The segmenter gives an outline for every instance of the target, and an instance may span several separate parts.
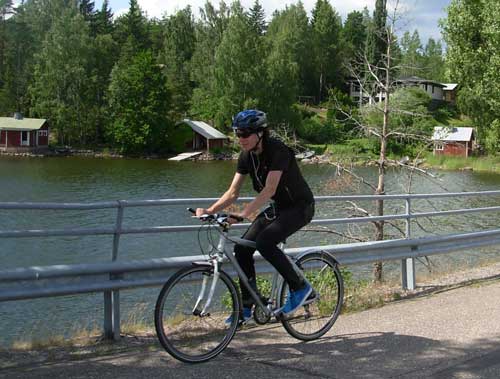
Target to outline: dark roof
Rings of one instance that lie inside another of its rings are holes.
[[[446,85],[436,81],[425,79],[415,76],[411,76],[409,77],[404,77],[400,78],[395,81],[397,83],[410,83],[423,84],[427,83],[435,85],[443,88],[447,86]]]

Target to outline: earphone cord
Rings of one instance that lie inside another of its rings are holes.
[[[256,167],[255,162],[253,156],[253,155],[252,151],[250,154],[252,162],[252,166],[253,166],[256,179],[262,190],[264,187],[258,173],[258,169],[260,168],[260,161],[257,156],[256,158],[258,162],[257,166]],[[271,221],[275,219],[276,217],[276,211],[274,207],[274,203],[272,202],[271,201],[270,205],[273,211],[273,216],[271,217],[270,218],[264,210],[264,215],[267,220]]]
[[[257,181],[261,188],[261,191],[264,187],[258,173],[258,169],[260,168],[260,161],[257,156],[256,158],[258,162],[257,166],[256,167],[255,162],[253,156],[253,154],[251,151],[250,155],[252,162],[253,167],[254,169],[254,173]]]

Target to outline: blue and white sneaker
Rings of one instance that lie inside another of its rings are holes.
[[[311,286],[307,284],[301,289],[294,291],[290,291],[286,299],[285,304],[281,309],[281,313],[285,316],[287,316],[295,312],[299,308],[307,302],[310,302],[311,299],[309,299],[310,295],[313,294],[313,290]]]
[[[252,315],[252,310],[251,308],[243,307],[243,311],[242,313],[243,319],[240,319],[239,322],[241,324],[246,324],[250,321],[253,320]],[[232,324],[233,320],[233,315],[231,315],[225,320],[225,324],[228,326]]]

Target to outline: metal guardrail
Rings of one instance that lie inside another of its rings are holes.
[[[116,222],[115,227],[41,230],[0,230],[0,238],[18,238],[68,236],[114,235],[111,262],[29,267],[0,270],[0,283],[16,283],[23,282],[24,286],[17,286],[0,291],[0,301],[8,301],[94,292],[104,292],[104,331],[107,338],[120,338],[120,319],[119,290],[160,285],[165,282],[165,276],[146,278],[124,278],[125,274],[173,270],[204,258],[200,256],[149,259],[118,262],[120,236],[130,234],[190,232],[199,230],[199,226],[163,226],[132,228],[123,228],[124,210],[132,207],[186,205],[190,206],[214,202],[216,198],[198,198],[196,199],[170,199],[131,201],[124,200],[109,202],[85,203],[0,203],[0,209],[9,210],[86,210],[117,209]],[[411,238],[411,221],[420,218],[437,217],[473,213],[500,212],[500,206],[415,213],[411,212],[411,201],[419,199],[500,196],[500,191],[475,192],[426,194],[327,196],[319,196],[315,198],[317,202],[332,201],[379,200],[404,200],[406,204],[405,213],[380,216],[325,219],[314,219],[311,224],[328,225],[396,220],[405,220],[406,224],[405,238],[393,240],[295,248],[286,249],[287,253],[295,255],[310,249],[320,249],[330,251],[341,264],[357,264],[398,259],[402,259],[402,284],[404,288],[415,289],[415,258],[425,256],[500,244],[500,229],[487,231],[428,237]],[[91,280],[70,284],[62,284],[56,281],[61,278],[84,278],[93,275],[106,275],[105,279]],[[270,269],[257,254],[258,267],[259,273]],[[236,224],[233,229],[245,229],[250,224]],[[254,198],[239,198],[240,202],[249,201]]]

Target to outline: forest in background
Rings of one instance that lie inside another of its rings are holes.
[[[136,0],[131,0],[128,12],[115,18],[106,0],[98,10],[90,0],[27,0],[14,8],[12,0],[0,0],[0,115],[7,116],[17,111],[28,117],[48,118],[58,144],[91,147],[104,146],[117,149],[126,154],[170,153],[176,150],[176,123],[186,117],[207,121],[224,132],[228,132],[232,115],[244,108],[258,108],[266,111],[272,124],[283,125],[308,142],[334,143],[363,137],[353,124],[342,119],[333,104],[349,107],[354,105],[346,95],[351,74],[346,67],[363,56],[372,61],[382,54],[377,39],[377,28],[385,27],[387,15],[386,0],[377,0],[373,15],[366,9],[350,12],[344,21],[328,0],[318,0],[309,17],[301,1],[266,16],[258,0],[247,10],[237,1],[229,5],[222,1],[217,6],[207,2],[196,19],[190,6],[160,19],[147,19]],[[459,83],[458,111],[447,107],[430,108],[430,99],[417,90],[394,95],[397,103],[409,109],[419,108],[423,113],[406,117],[405,122],[427,132],[437,123],[456,116],[461,112],[470,116],[488,150],[492,152],[500,150],[499,30],[495,20],[500,19],[499,0],[481,0],[473,4],[460,0],[452,0],[447,17],[441,24],[447,47],[445,54],[441,41],[431,39],[422,44],[417,30],[404,32],[393,48],[397,78],[414,75],[430,80]],[[319,115],[298,104],[298,99],[307,99],[315,105],[327,109],[326,115]]]

